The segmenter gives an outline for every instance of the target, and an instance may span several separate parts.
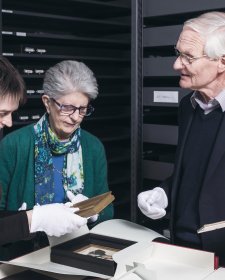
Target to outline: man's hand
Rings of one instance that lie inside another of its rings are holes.
[[[143,192],[138,195],[138,206],[142,213],[146,216],[152,219],[157,219],[161,218],[166,215],[166,213],[165,209],[168,205],[168,200],[165,192],[162,188],[158,187],[157,187],[152,190],[147,191]]]

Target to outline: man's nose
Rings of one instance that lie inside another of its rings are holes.
[[[173,65],[174,70],[179,70],[183,68],[184,66],[180,58],[180,57],[181,56],[177,57]]]

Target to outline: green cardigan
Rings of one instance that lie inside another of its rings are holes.
[[[34,205],[34,191],[35,187],[34,182],[34,132],[33,125],[29,125],[6,135],[0,143],[0,184],[2,187],[2,198],[0,204],[0,210],[18,210],[22,203],[26,201],[28,209],[32,209]],[[83,160],[84,178],[84,189],[83,194],[88,197],[92,197],[104,193],[108,191],[107,176],[107,165],[104,147],[102,144],[96,137],[84,130],[81,130],[81,140]],[[111,204],[101,212],[98,221],[99,222],[113,218],[113,208]]]

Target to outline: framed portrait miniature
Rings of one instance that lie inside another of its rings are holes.
[[[116,264],[113,259],[113,254],[125,248],[134,244],[135,242],[133,241],[116,238],[109,237],[96,234],[89,233],[79,237],[55,246],[51,248],[51,261],[57,263],[74,267],[81,269],[90,271],[106,275],[113,276],[115,272],[116,268]]]
[[[91,256],[102,259],[113,261],[112,255],[116,252],[120,250],[116,248],[113,248],[100,245],[93,244],[89,244],[79,249],[74,251],[75,252],[79,254],[81,254]]]

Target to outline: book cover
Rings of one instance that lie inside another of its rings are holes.
[[[93,197],[83,201],[77,203],[72,206],[74,207],[78,207],[79,209],[80,210],[75,213],[83,217],[85,217],[87,218],[99,213],[106,207],[115,199],[114,194],[113,196],[110,190],[109,192]]]

